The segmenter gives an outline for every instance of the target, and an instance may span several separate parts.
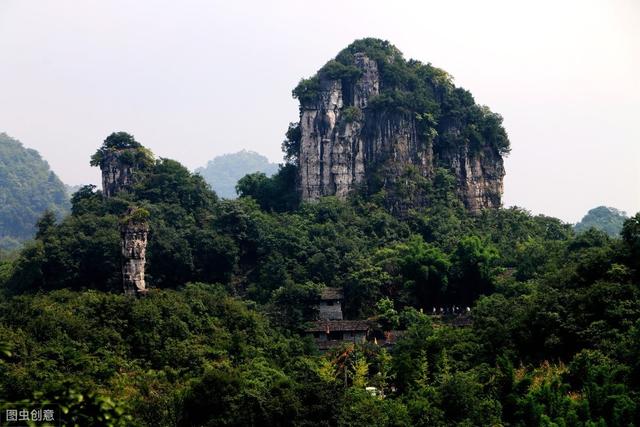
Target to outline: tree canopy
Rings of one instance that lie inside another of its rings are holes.
[[[52,212],[56,218],[60,218],[68,212],[69,206],[68,194],[64,185],[41,157],[37,151],[25,148],[21,143],[4,133],[0,133],[0,249],[10,249],[18,247],[22,242],[33,237],[36,230],[35,226],[37,219],[47,211]]]
[[[268,177],[272,175],[278,171],[278,165],[270,162],[266,157],[252,151],[243,150],[236,153],[226,154],[216,157],[208,162],[206,166],[196,169],[196,173],[200,174],[221,198],[232,199],[237,197],[236,186],[239,180],[248,174],[258,172],[263,173]]]
[[[594,228],[602,231],[608,234],[609,236],[614,237],[619,235],[627,218],[626,213],[617,209],[603,206],[599,206],[588,211],[588,213],[574,226],[575,232],[583,232],[591,228]]]
[[[153,153],[137,141],[135,139],[133,135],[121,131],[110,134],[104,141],[102,145],[91,158],[91,166],[102,166],[103,162],[108,158],[110,154],[117,152],[122,152],[125,156],[121,156],[121,160],[133,165],[140,167],[147,167],[153,163]]]
[[[239,199],[220,200],[203,179],[174,160],[159,158],[143,170],[128,191],[106,198],[94,186],[84,186],[73,195],[71,213],[60,221],[50,211],[39,217],[35,237],[13,256],[0,256],[0,394],[5,401],[37,405],[52,401],[68,409],[66,423],[79,425],[146,426],[290,425],[307,426],[627,426],[640,424],[640,213],[625,221],[619,239],[593,228],[577,234],[569,223],[516,208],[489,210],[472,216],[460,204],[447,171],[441,169],[426,190],[429,204],[399,218],[391,214],[381,199],[356,193],[344,201],[329,196],[314,203],[291,202],[292,164],[284,165],[274,177],[251,173],[238,181]],[[322,354],[305,330],[315,315],[319,296],[324,286],[343,288],[345,318],[367,320],[374,337],[396,336],[391,347],[375,340],[346,343]],[[140,299],[121,294],[120,223],[134,212],[144,217],[150,227],[147,251],[148,294]]]
[[[363,53],[371,59],[376,61],[380,75],[380,93],[369,100],[368,109],[393,114],[403,114],[416,118],[424,138],[434,143],[436,147],[458,147],[463,141],[467,141],[471,150],[479,150],[485,147],[493,148],[502,155],[510,153],[510,145],[508,137],[502,123],[502,117],[485,106],[478,105],[469,91],[455,86],[452,78],[446,71],[413,59],[406,60],[401,52],[387,41],[373,38],[363,38],[355,41],[322,67],[317,74],[307,79],[302,79],[292,93],[294,97],[300,101],[301,107],[317,102],[322,86],[321,82],[328,80],[339,80],[344,88],[355,84],[361,73],[360,69],[355,66],[354,54]],[[450,128],[462,125],[462,132],[451,132]],[[345,109],[353,107],[345,104]]]

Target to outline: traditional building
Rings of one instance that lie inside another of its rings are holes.
[[[320,302],[318,306],[319,320],[343,320],[342,305],[342,301],[344,297],[342,289],[338,288],[325,287],[321,293]]]
[[[306,330],[307,334],[312,334],[319,349],[324,350],[340,346],[345,343],[361,343],[366,341],[370,329],[370,325],[368,321],[358,320],[317,320],[311,327]]]
[[[345,343],[360,343],[366,341],[370,330],[370,325],[368,321],[362,320],[343,320],[342,304],[344,297],[342,289],[338,288],[325,287],[321,293],[317,307],[318,311],[318,320],[314,321],[310,327],[305,330],[307,334],[312,335],[317,345],[320,350],[325,350],[339,346]]]

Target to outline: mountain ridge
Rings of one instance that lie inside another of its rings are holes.
[[[17,247],[22,242],[34,236],[36,222],[45,211],[50,210],[59,218],[66,214],[70,206],[66,187],[37,151],[26,147],[19,141],[4,133],[0,134],[0,248],[9,249]]]
[[[278,164],[270,162],[267,157],[255,151],[243,149],[237,152],[223,154],[215,157],[204,166],[195,169],[195,172],[201,175],[220,197],[230,199],[237,197],[235,188],[239,180],[248,174],[259,172],[265,173],[265,175],[270,176],[276,173],[278,169]]]

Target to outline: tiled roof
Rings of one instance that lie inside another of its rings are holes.
[[[321,300],[342,300],[343,298],[343,292],[342,288],[340,288],[324,287],[321,293]]]
[[[311,327],[305,330],[308,332],[320,332],[343,331],[360,331],[364,332],[370,329],[369,322],[360,320],[344,320],[324,321],[320,320],[320,321],[313,322]]]

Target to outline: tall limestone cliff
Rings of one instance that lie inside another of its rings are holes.
[[[466,207],[473,212],[500,206],[503,189],[504,166],[502,156],[509,151],[509,141],[501,124],[502,118],[487,108],[476,104],[470,93],[453,85],[450,76],[440,69],[412,60],[406,61],[398,50],[387,42],[375,39],[362,39],[351,44],[310,79],[302,80],[293,93],[300,102],[298,165],[299,171],[298,183],[301,200],[308,201],[331,195],[343,198],[358,187],[370,194],[384,190],[393,208],[404,211],[408,199],[413,206],[428,203],[416,189],[408,197],[398,197],[398,188],[417,177],[428,183],[434,177],[436,168],[445,168],[456,178],[458,195]]]

